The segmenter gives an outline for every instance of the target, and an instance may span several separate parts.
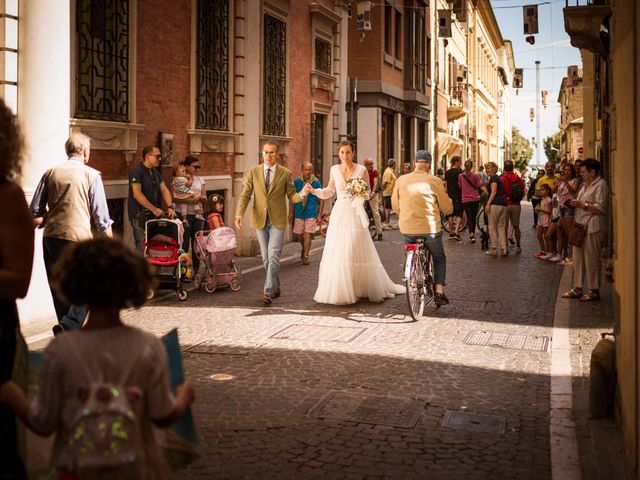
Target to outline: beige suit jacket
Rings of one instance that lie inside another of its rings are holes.
[[[302,197],[297,193],[293,181],[293,175],[291,171],[279,164],[278,164],[268,192],[267,192],[265,183],[264,166],[261,164],[253,167],[247,172],[235,216],[243,216],[246,210],[252,195],[254,200],[251,215],[251,228],[262,229],[266,226],[267,216],[270,220],[272,225],[279,229],[285,229],[287,224],[287,198],[293,203],[298,203],[302,201]]]

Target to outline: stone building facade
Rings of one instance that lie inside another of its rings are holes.
[[[560,150],[558,154],[560,158],[567,158],[573,162],[577,159],[583,158],[584,149],[581,154],[579,149],[583,148],[583,69],[576,66],[570,66],[567,70],[567,76],[562,79],[561,85],[559,91],[558,101],[560,105],[560,118],[559,127],[561,134]]]

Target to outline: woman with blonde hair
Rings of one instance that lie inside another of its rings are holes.
[[[486,254],[492,256],[498,256],[498,244],[500,248],[501,256],[508,256],[508,249],[506,232],[507,208],[507,201],[502,182],[499,176],[497,175],[498,167],[494,162],[487,162],[485,166],[488,177],[487,188],[489,195],[485,208],[485,212],[488,216],[488,226],[491,244],[490,249],[486,251]]]

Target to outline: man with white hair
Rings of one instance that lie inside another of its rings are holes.
[[[43,252],[45,268],[51,287],[52,267],[65,249],[72,243],[92,238],[92,224],[97,231],[108,236],[112,236],[110,217],[105,193],[100,172],[88,166],[90,154],[90,138],[80,133],[73,133],[64,144],[68,160],[46,171],[42,177],[35,191],[30,207],[36,226],[43,228]],[[70,330],[81,327],[87,315],[86,307],[66,304],[52,287],[51,291],[58,322],[53,328],[54,335]]]

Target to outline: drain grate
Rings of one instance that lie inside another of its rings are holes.
[[[312,408],[308,415],[318,418],[327,418],[351,421],[361,423],[390,426],[404,428],[413,428],[427,403],[425,400],[404,399],[351,392],[331,391]]]
[[[312,341],[325,342],[350,343],[367,330],[366,328],[346,327],[329,326],[321,325],[291,324],[268,338],[277,339]]]
[[[506,429],[506,419],[502,417],[447,410],[441,426],[470,431],[500,434],[504,434]]]
[[[509,349],[546,352],[549,346],[549,337],[543,336],[532,336],[477,330],[473,330],[467,334],[463,342],[468,345],[485,346],[497,347]]]
[[[233,345],[216,343],[216,340],[206,340],[185,349],[185,351],[193,354],[210,355],[224,355],[245,356],[250,354],[254,350],[261,345],[257,343],[247,346],[247,344],[239,345]]]

